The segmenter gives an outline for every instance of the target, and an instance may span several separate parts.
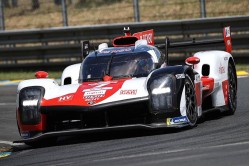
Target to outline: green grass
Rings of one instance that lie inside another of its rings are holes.
[[[35,77],[35,72],[37,71],[14,71],[6,72],[8,71],[2,72],[1,70],[0,75],[0,80],[17,80],[34,79]],[[47,71],[49,74],[49,78],[61,78],[62,71]]]
[[[134,22],[133,0],[127,0],[74,0],[74,2],[67,1],[68,24],[71,26],[103,24],[117,23]],[[18,7],[4,8],[5,24],[5,30],[21,29],[42,28],[58,27],[63,26],[61,6],[55,5],[53,0],[40,0],[40,9],[32,10],[31,8],[32,0],[18,0]],[[200,18],[200,5],[199,0],[139,0],[139,4],[140,18],[141,22],[148,21],[168,20]],[[206,0],[206,7],[207,17],[214,17],[244,15],[249,15],[249,0]]]
[[[236,70],[239,71],[244,71],[249,72],[249,64],[236,64]]]

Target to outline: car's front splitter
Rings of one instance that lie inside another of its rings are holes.
[[[66,136],[70,136],[79,134],[92,133],[111,131],[118,131],[132,129],[139,129],[150,130],[162,128],[175,127],[175,128],[184,127],[183,125],[181,126],[170,126],[165,123],[154,123],[152,124],[134,124],[130,125],[114,126],[108,127],[94,128],[80,129],[76,129],[61,131],[57,131],[45,133],[42,133],[31,138],[28,138],[14,141],[13,143],[26,143],[33,142],[45,139],[52,137]]]

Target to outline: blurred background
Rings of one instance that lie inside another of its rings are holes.
[[[1,24],[1,29],[10,30],[18,29],[45,28],[65,26],[93,25],[100,24],[122,23],[129,22],[143,22],[148,21],[171,20],[177,20],[207,17],[237,16],[242,15],[249,15],[249,0],[170,0],[2,0],[1,9],[2,10],[1,19],[4,24]]]
[[[124,26],[130,26],[132,33],[144,30],[154,29],[156,44],[164,43],[167,35],[173,41],[192,41],[194,37],[198,40],[209,39],[216,39],[222,37],[222,29],[226,26],[231,26],[233,49],[232,55],[233,55],[237,64],[237,70],[249,70],[249,0],[0,0],[0,80],[26,79],[34,77],[34,71],[41,70],[49,71],[51,77],[60,78],[62,70],[67,66],[82,61],[80,43],[84,40],[89,40],[92,44],[92,48],[97,48],[98,44],[105,42],[111,46],[112,40],[114,37],[122,35],[122,30]],[[216,49],[223,50],[225,45],[214,45],[204,46],[197,48],[185,48],[170,50],[170,64],[183,64],[185,59],[198,51]]]

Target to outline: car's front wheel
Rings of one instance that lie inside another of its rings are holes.
[[[196,125],[198,117],[197,109],[196,98],[195,89],[194,84],[190,77],[187,75],[186,74],[185,83],[185,91],[186,107],[186,115],[189,121],[190,128]]]
[[[228,66],[228,109],[227,114],[232,115],[235,113],[237,106],[237,77],[234,70],[233,66],[230,62]]]

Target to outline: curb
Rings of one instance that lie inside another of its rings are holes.
[[[11,80],[13,81],[9,80],[3,80],[5,81],[0,81],[0,86],[13,85],[18,85],[19,81],[20,82],[24,80]]]
[[[0,159],[3,158],[7,157],[11,155],[13,150],[12,147],[0,147]]]
[[[8,86],[17,85],[22,81],[24,80],[0,80],[0,86]],[[53,79],[58,83],[60,83],[60,79],[58,79],[50,78]]]
[[[237,76],[248,76],[249,73],[245,71],[237,71]]]

